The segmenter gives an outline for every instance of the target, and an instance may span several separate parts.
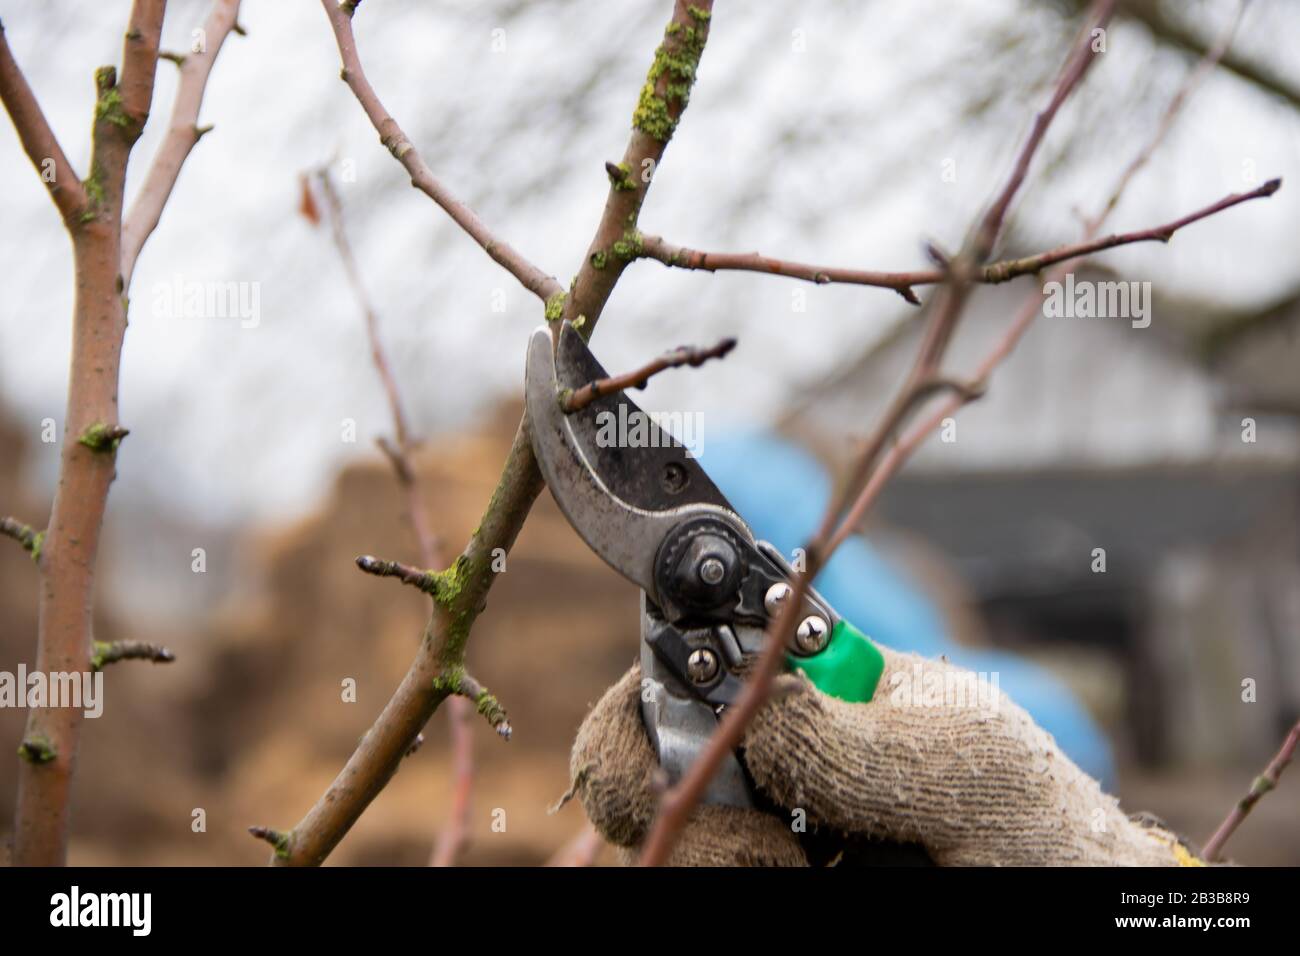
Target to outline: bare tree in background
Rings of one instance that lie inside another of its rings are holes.
[[[39,532],[14,518],[5,518],[3,530],[30,551],[41,575],[36,670],[80,675],[113,660],[142,656],[122,648],[96,647],[92,631],[95,573],[100,534],[119,447],[128,432],[118,418],[118,383],[132,275],[138,255],[157,225],[184,162],[205,131],[196,121],[210,70],[228,34],[235,29],[240,0],[216,0],[190,51],[166,55],[180,68],[181,77],[168,129],[129,214],[125,210],[125,173],[134,146],[149,120],[166,0],[134,0],[126,27],[121,69],[104,65],[93,73],[96,90],[89,175],[83,179],[75,172],[11,53],[0,25],[0,96],[26,152],[48,190],[71,238],[76,272],[72,354],[58,483],[47,527]],[[83,711],[69,707],[32,708],[21,745],[13,861],[20,865],[53,865],[67,862],[72,787]]]

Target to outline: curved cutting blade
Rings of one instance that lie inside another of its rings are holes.
[[[571,325],[564,322],[556,350],[549,326],[540,327],[530,339],[526,370],[526,403],[534,450],[542,473],[561,511],[595,553],[658,602],[653,563],[662,539],[680,521],[699,514],[711,514],[733,526],[750,542],[753,536],[687,449],[660,428],[621,391],[605,395],[578,411],[567,415],[561,406],[560,393],[608,376]]]

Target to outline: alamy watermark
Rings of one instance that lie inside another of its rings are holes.
[[[256,328],[261,321],[260,298],[260,281],[206,281],[188,280],[176,273],[170,283],[162,282],[155,284],[153,291],[153,315],[158,318],[171,319],[236,319],[244,329]]]
[[[595,417],[597,427],[596,442],[598,447],[640,448],[647,447],[671,447],[675,444],[683,445],[694,457],[703,454],[703,415],[696,412],[655,412],[649,413],[620,404],[617,411],[601,410]]]
[[[1000,709],[999,672],[974,672],[946,666],[923,667],[914,664],[910,671],[897,671],[890,675],[889,682],[892,688],[889,699],[893,706],[912,708],[934,708],[975,709],[991,715]]]
[[[84,716],[92,719],[100,717],[103,711],[103,671],[85,672],[56,672],[28,671],[25,664],[19,664],[17,674],[0,670],[0,708],[67,708],[83,710]]]
[[[1133,328],[1147,328],[1151,322],[1151,282],[1127,281],[1076,281],[1074,273],[1067,273],[1064,282],[1048,282],[1042,287],[1045,298],[1043,313],[1047,318],[1129,318]]]

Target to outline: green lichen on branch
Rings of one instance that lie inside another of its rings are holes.
[[[624,231],[622,238],[613,244],[612,249],[614,255],[625,262],[629,262],[642,256],[644,252],[643,236],[637,229],[631,228]]]
[[[603,270],[607,264],[607,255],[604,250],[599,250],[591,255],[590,260],[592,267],[597,270]]]
[[[40,736],[34,736],[23,740],[19,746],[17,752],[20,758],[34,765],[43,765],[54,761],[57,756],[57,749],[47,738]]]
[[[507,713],[496,697],[485,689],[482,689],[475,700],[476,709],[499,734],[509,740],[511,730],[507,717]]]
[[[637,188],[630,166],[625,162],[616,164],[606,161],[605,168],[611,183],[611,187],[616,191],[632,191]]]
[[[558,321],[563,315],[564,305],[569,293],[562,291],[555,293],[545,301],[544,316],[548,322]]]
[[[97,98],[95,106],[95,117],[97,121],[104,121],[123,129],[129,129],[132,125],[132,120],[125,111],[124,104],[117,82],[116,69],[112,66],[104,66],[95,70],[95,81],[97,92]]]
[[[512,732],[507,713],[497,698],[477,681],[466,673],[463,667],[457,664],[447,666],[431,683],[434,691],[445,696],[457,695],[465,697],[474,702],[477,711],[504,739],[509,740]]]
[[[78,442],[95,453],[108,454],[115,453],[120,444],[121,440],[129,434],[129,430],[117,425],[109,425],[100,421],[87,427],[78,438]]]
[[[105,192],[103,182],[103,170],[92,160],[92,167],[91,174],[82,183],[86,198],[86,206],[80,215],[80,221],[84,223],[94,220],[105,201]]]
[[[124,660],[146,660],[156,663],[172,663],[176,658],[168,648],[139,641],[118,641],[112,642],[92,641],[91,671],[100,671],[107,665]]]
[[[457,695],[460,691],[461,683],[465,675],[463,668],[457,665],[452,665],[433,678],[432,685],[434,691],[448,696]]]
[[[37,531],[30,526],[14,518],[6,516],[0,519],[0,533],[15,540],[22,548],[30,553],[34,561],[39,561],[40,549],[44,539],[44,531]]]
[[[129,128],[130,120],[123,108],[122,98],[117,88],[113,87],[102,94],[96,103],[95,112],[96,119],[106,121],[121,128]]]
[[[657,49],[633,115],[633,127],[665,144],[674,132],[678,117],[687,105],[707,36],[710,13],[693,5],[687,11],[694,22],[690,26],[673,21],[665,30],[665,39]]]

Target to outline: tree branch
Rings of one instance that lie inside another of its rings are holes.
[[[525,420],[520,422],[500,478],[480,524],[462,554],[447,571],[439,573],[448,586],[436,601],[420,650],[396,692],[339,775],[295,829],[288,853],[273,856],[272,864],[320,865],[391,778],[408,746],[447,695],[434,689],[432,682],[463,662],[465,643],[495,578],[491,569],[494,550],[509,551],[543,485]],[[658,110],[640,105],[634,115],[634,130],[625,156],[661,157],[684,108],[694,73],[693,64],[690,79],[674,83],[674,95],[662,97],[670,125],[652,123],[648,117]],[[584,307],[589,334],[618,277],[599,276],[589,253],[575,281],[573,294],[557,300],[560,290],[547,296],[565,311]],[[664,50],[678,38],[691,44],[691,64],[697,63],[706,38],[712,0],[698,0],[693,4],[675,0],[673,17],[655,61],[659,64]],[[649,184],[646,180],[628,191],[612,185],[593,248],[620,222],[633,223]],[[337,25],[336,34],[350,52],[343,61],[356,60],[350,29],[341,34]],[[617,218],[631,195],[638,196],[630,220]],[[339,22],[329,0],[323,0],[333,25]],[[640,125],[653,126],[657,137],[641,131]],[[659,87],[657,78],[651,81],[651,98]]]
[[[1085,220],[1083,244],[1091,242],[1118,204],[1130,184],[1165,138],[1190,95],[1229,47],[1244,9],[1242,3],[1235,17],[1214,47],[1174,94],[1152,137],[1125,168],[1107,198],[1094,215]],[[942,403],[920,424],[891,448],[867,482],[830,543],[832,551],[850,535],[860,530],[863,520],[885,485],[917,448],[965,404],[964,398],[959,395]],[[1005,333],[978,366],[974,378],[979,381],[987,381],[997,366],[1007,359],[1028,329],[1043,311],[1039,290],[1028,295]],[[1196,214],[1188,216],[1178,222],[1187,223],[1230,207],[1231,196]],[[1062,281],[1068,270],[1064,265],[1056,265],[1045,278],[1045,284]],[[1243,195],[1252,199],[1259,189]]]
[[[65,223],[69,225],[76,222],[87,203],[85,190],[57,140],[22,72],[12,56],[2,23],[0,23],[0,98],[13,123],[25,152],[40,176]]]
[[[891,289],[913,304],[921,304],[914,291],[914,287],[938,284],[946,280],[947,272],[941,269],[892,272],[848,269],[813,265],[768,257],[756,252],[748,253],[708,252],[672,245],[659,236],[642,236],[642,257],[657,260],[670,267],[713,272],[724,271],[746,271],[784,276],[821,284],[839,283],[863,285]],[[1281,185],[1281,179],[1274,179],[1247,193],[1232,194],[1211,206],[1164,225],[1066,245],[1030,256],[991,263],[975,268],[969,280],[978,284],[999,284],[1024,275],[1035,274],[1050,266],[1121,246],[1146,242],[1168,242],[1179,229],[1242,202],[1272,195]]]
[[[90,661],[92,670],[98,671],[110,664],[125,660],[146,660],[155,663],[170,663],[175,661],[175,654],[166,647],[139,641],[123,641],[105,642],[95,641],[93,654]]]
[[[994,246],[1011,203],[1056,112],[1080,82],[1094,55],[1090,36],[1085,32],[1076,46],[1047,107],[1038,116],[1005,186],[971,234],[963,251],[952,264],[952,275],[931,306],[927,328],[913,370],[853,468],[853,478],[828,509],[820,528],[806,548],[806,569],[795,575],[793,592],[767,630],[765,645],[735,704],[727,709],[711,739],[681,780],[664,793],[655,822],[643,846],[640,865],[662,865],[723,759],[738,747],[747,726],[769,697],[805,594],[831,553],[829,546],[841,517],[869,476],[885,443],[921,399],[940,380],[939,365],[965,303],[973,264],[983,261]],[[1099,0],[1089,18],[1101,26],[1113,10],[1114,0]]]
[[[1168,16],[1158,0],[1125,0],[1120,9],[1121,13],[1147,26],[1156,39],[1201,58],[1203,62],[1210,59],[1212,52],[1205,40],[1183,23]],[[1281,73],[1247,54],[1233,55],[1213,57],[1213,62],[1259,88],[1282,98],[1292,109],[1300,109],[1300,86]]]
[[[41,570],[36,663],[38,671],[85,671],[127,657],[170,660],[170,651],[136,642],[97,644],[91,637],[98,543],[120,442],[128,432],[117,423],[117,395],[132,263],[122,260],[123,196],[128,158],[149,117],[166,0],[133,0],[124,40],[121,75],[112,65],[95,70],[96,98],[92,128],[90,175],[79,184],[49,132],[0,35],[0,87],[27,149],[49,149],[59,183],[54,195],[72,239],[76,289],[65,433],[76,438],[62,443],[58,485],[47,531],[33,537],[31,550]],[[19,767],[13,862],[19,865],[56,865],[66,861],[73,770],[83,713],[71,708],[34,708],[29,711],[23,751],[38,758],[25,760]],[[153,199],[161,206],[171,189]]]
[[[446,565],[441,539],[434,532],[411,459],[414,442],[396,378],[379,334],[377,317],[366,290],[345,228],[342,201],[326,167],[316,171],[316,177],[326,201],[335,245],[343,263],[346,276],[362,311],[373,363],[382,383],[389,406],[395,435],[393,443],[381,437],[376,442],[390,462],[406,497],[408,516],[419,547],[421,559],[427,567]],[[431,856],[431,866],[451,866],[468,841],[467,837],[474,770],[472,734],[468,719],[470,707],[464,697],[454,697],[448,702],[454,783],[448,825],[440,831]],[[310,201],[310,179],[304,177],[305,200]]]
[[[402,583],[412,586],[425,593],[436,597],[440,584],[440,572],[416,568],[398,561],[387,561],[368,555],[363,555],[355,558],[355,563],[363,572],[382,577],[397,577]]]
[[[1202,852],[1207,862],[1219,862],[1225,844],[1263,796],[1277,787],[1282,773],[1292,760],[1300,741],[1300,722],[1296,722],[1291,729],[1278,752],[1258,777],[1253,781],[1249,791],[1236,805],[1207,842]]]
[[[587,821],[580,832],[551,857],[546,863],[546,867],[585,867],[592,866],[604,845],[604,841],[600,834],[591,823]]]
[[[708,36],[712,17],[712,0],[694,3],[676,0],[671,18],[653,60],[633,114],[633,130],[621,162],[604,164],[611,183],[606,205],[586,255],[561,308],[548,313],[548,318],[564,318],[589,338],[608,299],[627,265],[642,254],[644,240],[639,230],[639,216],[650,187],[690,97]]]
[[[198,116],[210,73],[225,40],[234,29],[239,12],[240,0],[215,0],[202,29],[206,48],[199,51],[191,51],[183,56],[160,54],[178,64],[180,77],[167,132],[155,155],[140,191],[122,225],[122,275],[128,285],[140,252],[157,226],[184,163],[194,147],[212,127],[197,127]]]
[[[95,71],[97,94],[92,131],[91,171],[85,186],[87,204],[72,217],[64,216],[73,242],[76,289],[65,433],[80,437],[62,443],[59,479],[40,563],[42,582],[39,599],[36,669],[42,671],[86,672],[91,666],[94,577],[99,539],[121,433],[117,420],[117,395],[122,344],[126,326],[125,286],[120,271],[122,198],[128,157],[148,118],[165,0],[135,0],[128,20],[120,83],[114,67],[102,67]],[[68,708],[31,708],[23,739],[49,757],[19,763],[13,862],[18,865],[59,865],[66,862],[73,771],[83,712]]]
[[[544,301],[563,290],[559,283],[530,262],[509,244],[497,238],[469,207],[453,196],[430,170],[393,117],[389,115],[366,77],[357,52],[351,18],[358,4],[331,0],[320,0],[333,30],[343,66],[341,77],[348,85],[378,133],[383,144],[410,174],[412,184],[431,198],[500,265],[512,274],[524,287]]]
[[[6,516],[0,519],[0,534],[11,538],[18,542],[22,548],[31,554],[33,561],[39,561],[44,533],[36,530],[12,517]]]
[[[495,696],[490,693],[485,687],[462,669],[454,669],[450,673],[435,680],[435,689],[463,698],[473,703],[478,712],[501,737],[508,741],[512,734],[506,711]]]
[[[663,371],[684,366],[698,367],[711,359],[722,359],[738,344],[736,338],[725,338],[715,345],[706,349],[682,346],[665,354],[634,371],[595,380],[574,390],[568,390],[561,397],[561,404],[566,413],[571,414],[586,407],[599,398],[609,393],[633,388],[644,388],[649,379]]]

